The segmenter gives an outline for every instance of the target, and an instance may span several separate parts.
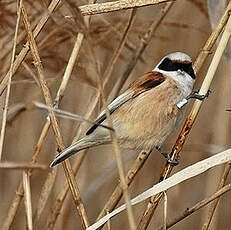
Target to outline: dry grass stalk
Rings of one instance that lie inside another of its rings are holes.
[[[67,84],[68,83],[72,72],[75,64],[77,60],[78,55],[83,41],[83,35],[82,33],[78,33],[70,58],[68,62],[68,64],[65,70],[65,72],[63,76],[63,80],[60,86],[55,99],[54,104],[55,102],[55,107],[57,107],[60,101],[64,95],[64,94]]]
[[[16,50],[17,41],[18,31],[20,20],[21,14],[22,0],[21,0],[18,2],[17,11],[17,19],[16,24],[14,37],[13,41],[12,52],[11,60],[10,64],[9,77],[7,84],[7,89],[5,97],[5,102],[2,119],[2,123],[0,137],[0,160],[1,162],[3,146],[4,142],[5,133],[7,118],[8,107],[9,101],[10,91],[11,87],[11,83],[13,75],[13,68],[15,56]]]
[[[14,162],[0,162],[0,168],[3,169],[13,169],[20,170],[31,169],[35,170],[33,169],[46,170],[48,167],[46,165],[38,164],[22,163]]]
[[[161,12],[158,19],[153,22],[149,28],[149,29],[140,40],[139,48],[135,51],[132,58],[131,59],[123,76],[119,82],[119,84],[117,84],[113,90],[113,94],[111,95],[117,95],[137,62],[137,61],[141,56],[144,50],[147,46],[151,40],[151,38],[157,29],[160,24],[167,14],[171,8],[173,4],[173,2],[169,3],[168,2]],[[147,152],[140,152],[134,163],[128,172],[126,176],[126,182],[128,186],[129,186],[137,174],[138,172],[142,167],[144,163],[147,159],[151,152],[145,153]],[[107,202],[97,218],[98,221],[101,218],[105,215],[105,210],[112,211],[118,203],[122,196],[122,190],[119,184],[115,189]]]
[[[37,78],[37,77],[33,71],[26,62],[22,62],[22,64],[24,67],[32,77],[36,83],[38,87],[40,87],[39,82]]]
[[[110,28],[114,33],[114,34],[118,36],[118,38],[122,38],[122,36],[124,36],[122,32],[119,29],[122,23],[118,23],[117,25],[114,25],[109,22],[104,18],[102,18],[104,24]],[[134,52],[134,51],[136,48],[136,46],[131,40],[127,39],[125,43],[125,46],[130,50]],[[140,60],[144,62],[144,58],[141,56]],[[104,35],[103,38],[105,37]]]
[[[173,2],[168,2],[170,3],[166,3],[159,15],[157,19],[154,20],[148,29],[148,31],[141,37],[140,42],[138,47],[134,52],[131,58],[128,63],[125,71],[123,75],[120,79],[115,86],[113,90],[115,95],[118,95],[120,90],[128,78],[130,74],[134,68],[137,62],[140,58],[142,56],[143,52],[151,40],[154,34],[169,11],[173,5],[175,3]]]
[[[131,206],[129,193],[127,189],[127,185],[125,179],[124,171],[122,163],[120,151],[118,143],[118,141],[114,132],[110,130],[110,133],[115,154],[119,173],[120,178],[121,182],[121,186],[123,191],[125,201],[127,205],[128,216],[130,228],[132,229],[136,229],[135,224],[134,218]],[[103,90],[103,86],[102,81],[100,77],[100,68],[97,62],[96,61],[96,57],[92,43],[91,39],[88,36],[87,39],[89,46],[89,52],[91,59],[92,63],[93,63],[96,70],[96,74],[100,93],[102,96],[102,100],[104,105],[106,105],[106,101],[105,96]],[[133,19],[135,15],[135,10],[132,10],[132,12],[128,22],[127,28],[125,30],[123,38],[122,36],[121,42],[112,59],[112,64],[113,62],[115,63],[125,43],[125,41],[127,37],[127,33],[131,25],[132,25]],[[112,127],[112,120],[111,122],[109,111],[108,112],[106,108],[106,113],[108,121],[109,127]],[[75,18],[81,18],[81,15],[80,15],[78,10],[76,9],[76,10],[71,12],[77,17]],[[113,70],[114,64],[110,70],[107,74],[107,80],[111,74],[109,73]],[[86,27],[85,31],[87,31],[87,24]],[[86,25],[82,25],[83,28]],[[88,33],[85,34],[88,35]]]
[[[231,8],[231,1],[226,10],[217,27],[210,37],[205,45],[204,49],[202,50],[195,63],[195,69],[197,73],[201,67],[210,50],[205,48],[212,48],[212,44],[214,44],[219,34],[218,32],[221,32],[222,28],[226,25],[226,28],[224,32],[221,40],[211,63],[206,76],[203,81],[199,94],[206,94],[209,89],[209,87],[213,78],[221,57],[223,53],[229,38],[230,34],[229,24],[230,22],[229,11]],[[171,154],[171,159],[177,159],[179,155],[185,141],[190,131],[198,113],[201,105],[202,105],[202,101],[196,100],[193,105],[193,107],[185,122],[176,142],[172,149]],[[162,196],[161,194],[151,198],[141,220],[138,229],[146,229]],[[167,178],[170,174],[173,167],[168,164],[166,164],[163,171],[161,175],[161,180]]]
[[[163,192],[164,199],[163,197],[164,205],[164,213],[163,218],[164,216],[163,226],[163,230],[166,230],[167,228],[167,196],[166,192]]]
[[[96,124],[96,122],[85,118],[76,114],[63,110],[59,109],[55,109],[54,107],[49,107],[46,105],[42,103],[38,102],[35,101],[34,103],[38,108],[47,110],[47,111],[51,110],[55,113],[57,117],[60,117],[68,119],[77,121],[90,123],[92,125]],[[99,126],[113,131],[114,130],[110,127],[106,125],[102,125],[100,124]]]
[[[32,54],[34,60],[34,64],[37,70],[41,87],[42,92],[47,105],[52,108],[52,101],[51,97],[50,92],[46,84],[43,67],[41,63],[41,59],[40,59],[37,47],[31,30],[30,25],[26,11],[24,7],[25,6],[22,7],[23,19],[24,23],[28,36],[30,46]],[[75,180],[71,166],[68,160],[62,164],[65,172],[66,177],[70,187],[75,205],[81,220],[82,227],[85,228],[88,226],[88,220],[84,206],[81,200],[79,191],[76,183]],[[57,146],[58,144],[58,149],[63,150],[65,147],[63,143],[61,134],[59,128],[58,124],[53,111],[49,109],[49,116],[51,120],[51,124],[55,135]]]
[[[77,60],[78,55],[83,41],[84,36],[82,33],[78,33],[72,52],[70,57],[61,83],[54,102],[54,107],[57,108],[58,108],[60,102],[63,96],[68,83],[75,64]],[[52,188],[55,181],[55,177],[54,174],[51,174],[51,177],[47,177],[45,184],[49,185],[49,191],[51,191]],[[44,194],[44,198],[41,202],[43,203],[43,209],[45,206],[45,204],[49,196],[50,192],[47,191],[47,189],[45,185],[44,186],[44,191],[42,188],[42,194]],[[41,207],[37,213],[39,213],[38,214],[36,218],[36,222],[38,221],[39,217],[42,212],[42,211]],[[65,198],[68,188],[68,186],[65,186],[64,189],[66,188],[66,192],[63,199]],[[55,225],[49,224],[48,224],[49,228],[50,228]],[[51,183],[50,178],[52,179],[52,182]],[[55,223],[55,221],[52,221],[52,223]],[[41,205],[38,205],[38,209],[40,206]],[[54,219],[53,217],[52,220]]]
[[[63,204],[68,192],[68,187],[69,189],[68,183],[65,183],[62,190],[57,195],[53,205],[51,209],[52,210],[50,215],[47,219],[47,228],[48,230],[52,230],[53,229],[56,222],[57,218],[60,213],[61,207],[62,209]],[[85,157],[88,150],[84,150],[81,155],[76,161],[73,165],[73,169],[74,175],[76,175]]]
[[[219,199],[220,197],[214,201],[210,206],[208,206],[207,210],[207,214],[206,218],[205,223],[202,228],[202,230],[206,230],[210,228],[209,227],[212,221],[213,216],[215,212],[215,211],[220,199]],[[228,162],[225,167],[218,186],[217,191],[218,191],[224,187],[228,176],[231,169],[231,162]]]
[[[151,152],[141,152],[136,159],[132,166],[129,170],[126,176],[126,182],[128,186],[132,183],[133,180],[148,158]],[[105,215],[105,211],[107,210],[110,212],[115,208],[122,196],[122,189],[120,185],[121,184],[118,184],[107,202],[97,218],[97,221]]]
[[[54,10],[57,6],[60,1],[61,0],[52,0],[48,8],[39,21],[34,30],[33,33],[34,38],[36,38],[49,18],[50,15]],[[30,49],[29,47],[29,43],[27,42],[23,48],[17,56],[14,62],[12,73],[13,74],[15,73],[23,61]],[[1,82],[0,87],[0,94],[1,96],[6,87],[10,76],[10,70],[4,77]]]
[[[126,25],[123,33],[121,37],[120,44],[118,46],[115,50],[109,63],[108,64],[103,76],[104,81],[107,83],[109,78],[112,73],[116,63],[126,43],[128,37],[128,33],[129,33],[132,26],[135,20],[136,12],[138,11],[134,10],[133,10],[129,17],[128,21]],[[105,85],[105,83],[103,86],[104,89]]]
[[[126,205],[127,212],[130,229],[135,230],[136,228],[134,216],[132,209],[130,198],[130,193],[129,195],[128,187],[126,183],[124,170],[122,161],[121,156],[121,154],[118,142],[116,135],[114,131],[110,130],[110,135],[115,156],[120,179],[121,186],[123,191],[124,198]],[[106,106],[106,102],[105,95],[103,90],[103,86],[102,81],[100,76],[101,74],[100,68],[98,63],[97,62],[96,56],[94,50],[92,46],[92,43],[90,38],[88,38],[89,50],[90,55],[92,63],[94,64],[96,71],[98,85],[104,107],[106,107],[106,115],[109,126],[113,128],[112,120],[111,119],[110,114]]]
[[[125,0],[119,0],[121,1],[116,1],[110,2],[100,3],[85,5],[79,7],[80,12],[85,16],[86,15],[91,15],[105,13],[121,10],[135,8],[140,7],[153,5],[162,3],[170,1],[176,1],[174,0],[135,0],[131,1]]]
[[[10,123],[14,120],[15,120],[18,115],[22,113],[21,112],[25,111],[26,109],[26,105],[23,103],[17,103],[12,105],[11,105],[8,110],[7,117],[7,122]]]
[[[37,157],[39,154],[41,147],[42,144],[46,137],[47,132],[50,126],[50,120],[47,120],[47,121],[44,127],[43,132],[42,132],[38,143],[36,149],[35,154],[35,158],[34,155],[32,160],[36,161]],[[20,200],[22,196],[23,196],[23,191],[22,187],[19,186],[18,190],[16,191],[18,192],[15,197],[18,199],[16,200]],[[53,181],[50,186],[50,189],[46,189],[42,189],[42,193],[45,191],[46,191],[50,190],[53,185]],[[131,184],[131,181],[134,177],[133,176],[132,178],[133,174],[131,174],[132,179],[130,180],[130,177],[125,179],[127,183],[127,179]],[[68,186],[67,184],[67,188],[62,189],[62,191],[66,191],[66,194],[68,190]],[[59,210],[60,210],[62,206],[62,204],[61,202],[63,202],[66,196],[64,196],[63,200],[60,202],[61,204]],[[43,204],[39,204],[37,208],[42,208]],[[120,187],[120,191],[118,190],[119,191],[116,196],[121,192],[122,195],[122,191]],[[49,195],[49,192],[47,192],[46,196],[48,199]],[[82,156],[84,157],[86,155],[82,154],[81,155],[81,159],[83,159]],[[137,163],[141,164],[142,161],[137,161]],[[16,203],[18,202],[14,203],[13,201],[12,206],[13,207]],[[45,183],[46,184],[49,180],[49,176],[47,180]],[[57,216],[59,211],[56,210],[57,214],[56,212]],[[97,105],[98,100],[95,100]],[[35,217],[40,215],[38,215],[36,213]],[[16,213],[17,209],[17,207],[15,210]],[[99,99],[99,96],[96,97]],[[65,60],[63,59],[63,61],[67,61]],[[29,170],[30,172],[33,170]],[[19,204],[20,201],[17,203]],[[47,201],[43,202],[46,203],[46,202]],[[54,220],[54,222],[53,225],[55,222]],[[45,184],[44,187],[45,188]],[[22,193],[21,191],[22,189]],[[77,42],[77,39],[76,40]]]
[[[32,213],[32,208],[31,197],[31,193],[30,184],[29,175],[28,171],[23,171],[23,185],[25,197],[24,195],[25,206],[27,219],[27,229],[29,230],[33,230]]]
[[[168,178],[162,181],[148,189],[131,200],[132,205],[135,205],[142,202],[147,199],[155,195],[159,194],[163,194],[163,192],[191,178],[201,174],[214,167],[225,163],[231,160],[231,149],[228,149],[224,151],[216,154],[215,155],[205,159],[187,167]],[[102,226],[104,224],[111,218],[120,213],[126,209],[126,205],[124,204],[119,207],[110,213],[99,220],[89,227],[88,226],[87,230],[95,230]]]
[[[65,185],[64,188],[57,197],[53,207],[52,210],[53,210],[51,215],[48,220],[48,224],[47,225],[49,229],[53,229],[54,225],[65,198],[67,193],[67,188]],[[143,163],[142,159],[146,158],[147,154],[140,154],[140,156],[136,162],[134,163],[134,167],[130,172],[126,178],[127,179],[129,185],[129,180],[131,181],[134,177],[139,168],[143,165]],[[97,105],[100,98],[100,95],[98,94],[92,104],[88,110],[86,115],[87,119],[91,116]],[[115,192],[116,196],[114,196],[114,198],[119,196],[118,200],[121,198],[122,194],[122,190],[120,185],[118,185],[117,189]],[[115,54],[118,54],[116,55],[112,55],[115,57],[112,61],[113,64],[115,61],[114,59],[118,56],[122,49],[118,49]],[[74,139],[73,142],[78,139],[81,132],[81,127],[80,127],[77,134]],[[78,159],[82,160],[85,155],[85,152],[82,152],[80,158],[77,159],[77,166],[78,164]],[[103,85],[105,88],[105,86],[110,79],[109,77],[104,80]],[[126,40],[126,36],[124,35],[121,37]],[[123,45],[123,41],[119,43]],[[74,170],[75,174],[77,170],[78,169]],[[109,206],[111,206],[110,203],[110,199],[109,202]],[[131,25],[133,23],[129,23],[131,27]],[[104,212],[103,216],[106,213]],[[127,30],[124,31],[127,32]],[[121,47],[121,46],[122,45],[118,46]]]
[[[189,208],[188,208],[179,215],[172,220],[167,223],[167,228],[169,228],[173,226],[177,223],[179,223],[179,222],[195,212],[205,206],[211,202],[215,200],[216,201],[223,195],[227,192],[231,190],[231,184],[229,184],[220,189],[212,195],[209,197],[204,199],[193,206]],[[158,230],[163,230],[163,226],[162,226],[157,229]]]
[[[55,179],[56,179],[57,171],[57,167],[50,171],[44,184],[41,191],[38,202],[37,203],[37,208],[34,215],[33,216],[34,223],[34,227],[35,229],[37,225],[38,227],[38,222],[41,215],[44,209],[48,199],[53,187]]]

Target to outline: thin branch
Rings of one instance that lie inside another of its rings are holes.
[[[25,197],[24,195],[25,205],[25,206],[27,217],[27,229],[29,230],[33,230],[32,215],[32,209],[31,198],[31,194],[30,183],[29,176],[28,172],[24,171],[23,172],[23,185]]]
[[[200,53],[194,65],[196,73],[199,71],[208,55],[211,51],[211,49],[215,43],[218,36],[222,30],[222,29],[226,24],[229,18],[229,12],[231,9],[231,1],[225,11],[218,25],[207,41],[204,47]],[[198,113],[202,102],[197,100],[196,100],[191,111],[186,120],[176,142],[172,149],[171,154],[171,159],[175,159],[179,157],[180,152],[190,131]],[[225,30],[227,31],[223,33],[223,38],[220,42],[219,50],[217,49],[212,61],[210,67],[204,80],[199,93],[206,94],[209,88],[210,84],[212,80],[223,51],[224,51],[225,47],[223,42],[228,42],[229,33],[227,37],[228,29]],[[162,196],[163,195],[159,194],[151,198],[143,215],[139,225],[138,229],[142,230],[146,229]],[[173,167],[168,164],[166,164],[161,175],[160,181],[168,177],[171,172]]]
[[[68,83],[72,72],[75,64],[77,61],[79,53],[83,40],[84,37],[82,33],[78,33],[78,34],[76,37],[76,38],[73,49],[66,68],[62,79],[63,79],[56,96],[55,100],[54,101],[55,107],[56,109],[58,105],[64,95],[65,90],[67,86],[67,82]]]
[[[177,223],[179,223],[179,222],[195,212],[208,204],[216,199],[215,203],[216,202],[218,198],[227,192],[231,190],[231,184],[229,184],[220,189],[212,195],[209,197],[204,199],[196,204],[190,208],[188,208],[179,215],[172,220],[167,223],[167,228],[169,228],[173,226]],[[158,230],[163,230],[163,226],[162,226],[157,229]]]
[[[12,54],[10,66],[8,82],[7,83],[7,89],[5,99],[5,103],[3,111],[2,122],[0,137],[0,160],[1,162],[3,146],[4,142],[5,132],[7,120],[7,115],[9,100],[11,86],[11,82],[13,75],[13,68],[15,56],[16,50],[17,40],[19,24],[21,15],[22,1],[23,0],[21,0],[18,2],[17,15],[17,19],[16,24],[14,37],[13,41]]]
[[[22,7],[23,19],[24,23],[28,36],[30,46],[32,54],[34,60],[34,64],[37,70],[41,87],[42,92],[47,105],[52,108],[52,101],[51,97],[50,92],[46,84],[43,67],[41,63],[41,59],[40,59],[36,43],[31,30],[30,25],[26,11],[24,7],[25,6]],[[77,210],[81,220],[82,227],[85,228],[88,226],[88,221],[85,209],[82,202],[80,197],[80,193],[78,188],[72,171],[71,166],[68,160],[67,160],[62,164],[64,169],[67,180],[69,184],[73,199]],[[51,120],[51,124],[55,135],[56,142],[58,146],[59,149],[62,150],[65,148],[60,131],[58,124],[53,111],[49,109],[49,116]]]
[[[174,0],[135,0],[131,1],[127,0],[119,0],[121,1],[116,1],[110,2],[100,3],[85,5],[79,7],[79,9],[83,16],[87,15],[91,15],[105,13],[128,9],[147,6],[154,5],[162,3],[172,1],[176,1]]]

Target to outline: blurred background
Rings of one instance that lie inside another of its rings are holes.
[[[98,96],[97,72],[94,60],[98,63],[100,70],[100,77],[104,83],[107,67],[113,67],[104,90],[108,102],[114,98],[117,92],[122,92],[133,81],[143,74],[151,70],[165,54],[175,51],[182,51],[187,53],[195,60],[212,31],[209,14],[214,28],[225,6],[217,13],[214,9],[218,8],[218,3],[213,1],[209,2],[209,11],[205,0],[184,0],[175,2],[162,21],[157,26],[142,54],[126,79],[125,75],[134,54],[143,41],[143,37],[148,31],[151,25],[158,20],[166,3],[146,7],[138,8],[132,25],[128,33],[128,37],[117,61],[112,65],[111,60],[115,51],[119,45],[132,10],[118,11],[104,14],[92,15],[88,34],[92,46],[84,39],[78,57],[59,108],[78,114],[95,120],[103,105]],[[2,161],[18,162],[30,162],[46,120],[47,112],[34,107],[33,101],[45,102],[37,82],[38,77],[30,51],[14,75],[12,81],[4,145],[2,155]],[[230,147],[231,115],[226,109],[231,109],[230,93],[231,83],[231,67],[228,53],[223,57],[211,87],[212,93],[204,103],[201,110],[183,150],[179,166],[175,167],[173,173],[214,154]],[[82,31],[80,18],[74,18],[66,3],[61,3],[53,12],[36,39],[48,86],[54,99],[61,82],[75,42],[77,34]],[[108,145],[90,149],[83,155],[71,157],[71,163],[76,165],[76,161],[81,161],[76,177],[80,192],[90,223],[94,222],[117,185],[119,181],[118,173],[112,146]],[[68,192],[57,218],[52,227],[49,225],[57,196],[63,191],[66,181],[63,169],[60,165],[54,169],[34,170],[30,178],[33,216],[36,221],[33,229],[81,229],[80,220],[75,209],[70,192]],[[219,166],[201,175],[191,179],[173,188],[168,191],[168,220],[172,218],[197,202],[214,193],[219,182],[224,166]],[[18,188],[22,180],[22,170],[12,170],[0,169],[0,226],[5,226],[9,210],[15,197],[20,200],[14,216],[8,229],[26,229],[26,218],[23,194],[19,194]],[[16,19],[16,1],[2,0],[0,4],[0,71],[1,81],[9,70]],[[149,188],[158,181],[165,162],[162,156],[158,152],[153,151],[129,188],[132,198]],[[211,225],[210,229],[231,229],[230,206],[231,193],[222,196]],[[58,118],[62,136],[66,146],[70,145],[74,139],[83,136],[90,125],[89,124]],[[56,153],[56,145],[53,132],[51,127],[43,142],[36,162],[48,166]],[[46,0],[39,1],[23,0],[24,4],[33,28],[47,11],[50,1]],[[207,206],[179,223],[171,229],[201,229],[206,217]],[[39,218],[35,219],[44,184],[48,176],[54,179],[46,183],[51,186],[50,193]],[[127,215],[123,213],[112,219],[110,223],[112,229],[129,229]],[[148,229],[155,229],[163,223],[163,202],[161,202],[150,223]],[[126,173],[139,153],[121,149]],[[24,26],[21,20],[19,29],[16,56],[20,52],[27,40]],[[212,56],[211,54],[198,75],[195,88],[199,89]],[[135,219],[138,224],[148,201],[134,207]],[[169,140],[165,147],[166,151],[170,150],[177,136],[177,131]],[[1,118],[5,97],[4,93],[1,98]],[[73,1],[74,4],[85,5],[87,1]],[[95,57],[91,57],[91,49],[94,50]],[[217,19],[212,16],[217,14]],[[123,199],[119,203],[125,203]]]

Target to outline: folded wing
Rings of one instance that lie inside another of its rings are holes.
[[[161,73],[157,72],[150,72],[144,75],[133,83],[130,86],[124,93],[119,96],[109,104],[107,108],[110,114],[111,114],[117,109],[128,101],[147,91],[148,90],[152,89],[158,86],[164,82],[166,78]],[[96,120],[96,124],[95,124],[87,131],[86,135],[88,135],[92,133],[106,118],[106,110],[103,110],[99,115]]]

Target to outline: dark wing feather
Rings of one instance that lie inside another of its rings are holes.
[[[165,81],[166,78],[160,73],[158,72],[151,72],[144,75],[133,83],[130,86],[124,93],[119,96],[108,105],[108,109],[110,114],[111,114],[118,108],[128,101],[147,91],[156,87]],[[88,135],[92,133],[106,118],[106,112],[104,109],[99,115],[96,120],[94,125],[87,131],[86,135]]]

